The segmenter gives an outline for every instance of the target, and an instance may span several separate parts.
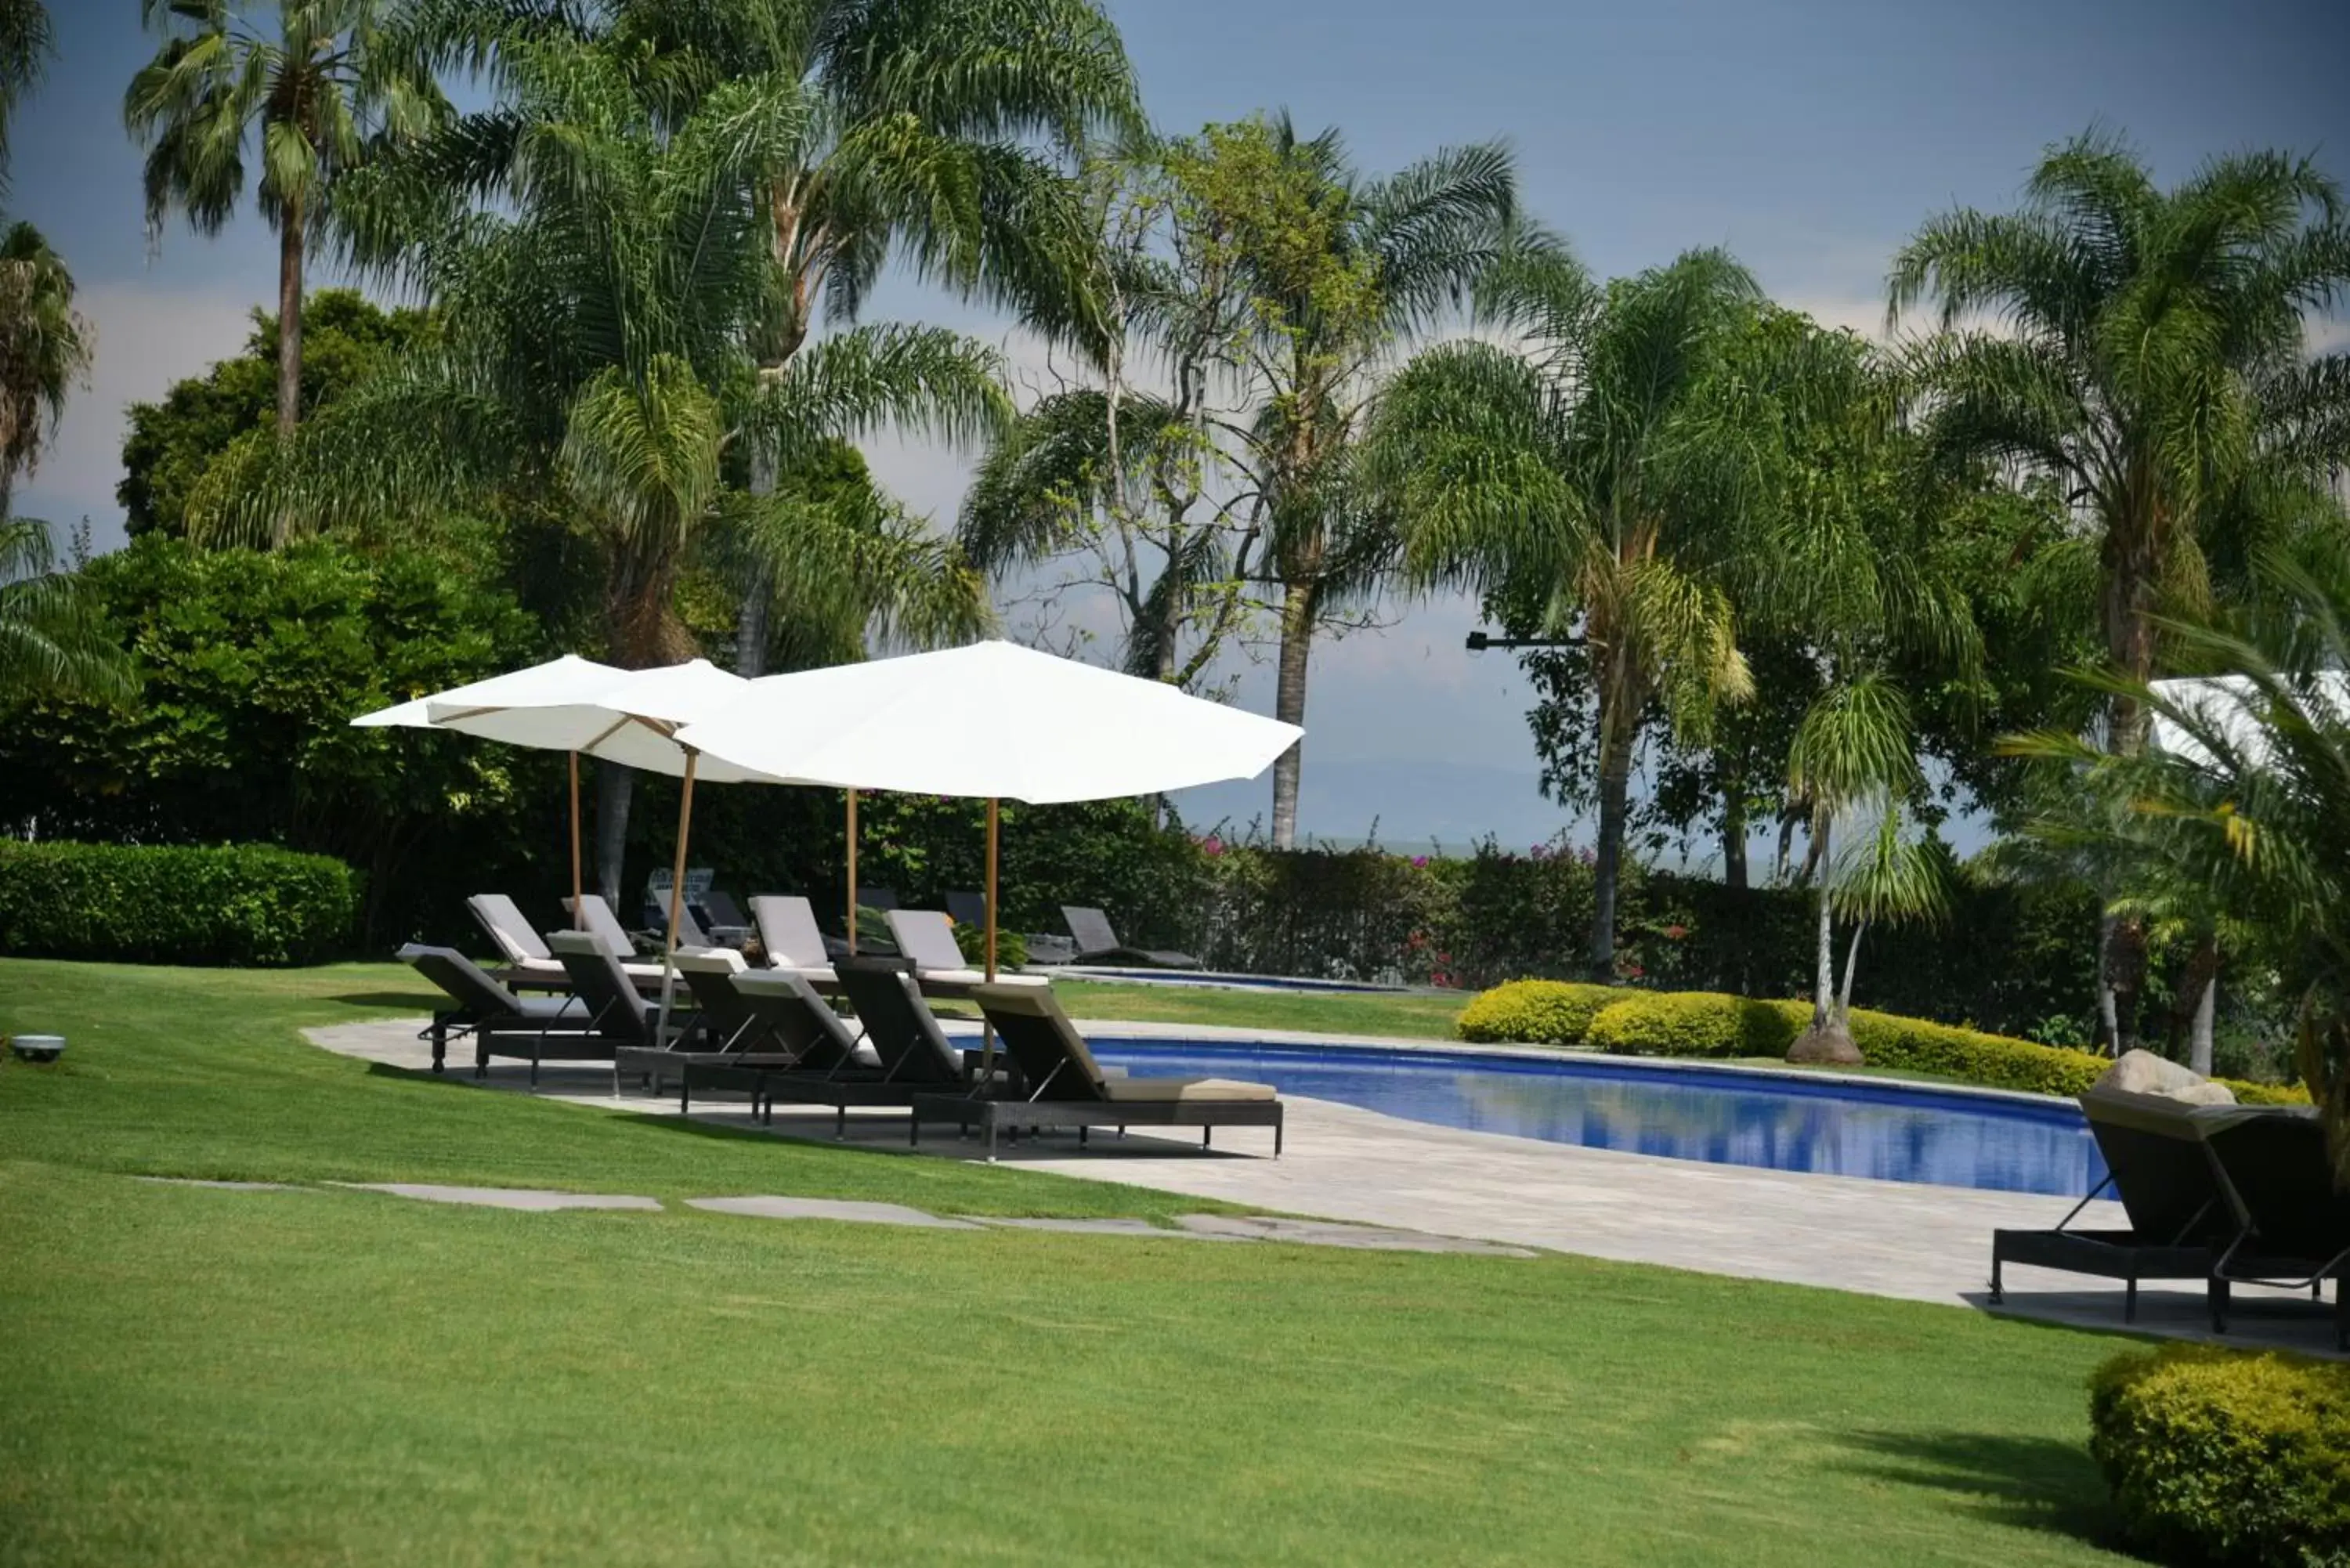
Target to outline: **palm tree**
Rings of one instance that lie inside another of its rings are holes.
[[[74,574],[58,571],[49,525],[36,518],[0,517],[0,697],[14,698],[63,693],[129,701],[135,690],[127,661],[112,641],[99,613]]]
[[[227,0],[141,0],[142,20],[164,40],[153,59],[135,74],[123,99],[126,126],[147,149],[144,181],[151,234],[177,208],[201,234],[216,234],[231,215],[245,184],[248,144],[259,161],[259,210],[279,236],[277,426],[281,436],[292,433],[300,416],[301,319],[305,260],[339,178],[367,155],[371,139],[418,137],[438,121],[445,107],[430,72],[404,39],[385,26],[378,0],[281,0],[275,37],[259,31]]]
[[[0,237],[0,518],[6,518],[15,482],[36,466],[60,417],[69,388],[86,374],[92,354],[91,327],[72,309],[76,286],[62,262],[32,225],[17,222]]]
[[[1263,514],[1260,570],[1279,589],[1275,717],[1304,724],[1312,640],[1331,614],[1375,592],[1393,571],[1399,545],[1395,519],[1354,476],[1354,455],[1386,369],[1401,345],[1465,302],[1512,246],[1531,256],[1552,249],[1545,236],[1518,231],[1515,162],[1499,142],[1444,150],[1385,179],[1367,179],[1350,168],[1336,130],[1301,140],[1285,114],[1264,126],[1271,175],[1260,210],[1241,203],[1232,216],[1235,261],[1254,306],[1254,332],[1247,349],[1266,392],[1250,437]],[[1272,837],[1279,847],[1294,844],[1303,742],[1274,763]],[[1284,181],[1305,187],[1305,211],[1279,197]]]
[[[614,44],[639,66],[640,93],[669,120],[692,115],[715,92],[752,86],[798,105],[794,126],[765,147],[749,175],[766,218],[769,300],[750,337],[758,377],[780,381],[817,327],[819,307],[837,325],[851,322],[889,256],[901,255],[921,275],[1038,320],[1084,314],[1071,292],[1088,244],[1076,190],[1055,161],[1077,152],[1091,134],[1139,123],[1135,84],[1116,30],[1091,0],[619,0],[612,21]],[[775,586],[755,569],[746,576],[737,657],[740,673],[759,674]],[[785,469],[774,451],[753,448],[751,490],[770,493]]]
[[[769,213],[754,177],[796,129],[799,101],[787,84],[752,79],[711,91],[691,113],[665,124],[651,113],[607,42],[550,34],[505,41],[494,177],[452,191],[444,175],[484,124],[462,123],[353,177],[345,199],[380,267],[440,306],[446,330],[392,372],[347,391],[288,442],[255,442],[209,470],[189,508],[192,535],[277,540],[307,529],[429,525],[451,510],[515,495],[545,496],[592,537],[605,560],[603,621],[608,656],[631,668],[670,662],[696,651],[676,604],[681,574],[695,565],[761,566],[813,620],[923,642],[970,634],[988,618],[979,578],[892,512],[857,504],[809,504],[798,494],[751,494],[736,482],[743,450],[771,452],[786,473],[824,459],[842,441],[889,423],[968,440],[1010,417],[993,352],[941,329],[866,325],[804,348],[780,377],[759,376],[749,344],[770,295]],[[615,770],[604,795],[605,884],[612,888],[629,782]]]
[[[2134,877],[2124,896],[2160,898],[2173,881],[2199,888],[2199,916],[2223,919],[2273,955],[2296,1007],[2299,1072],[2327,1120],[2339,1182],[2350,1187],[2350,558],[2338,537],[2265,550],[2257,560],[2260,598],[2246,613],[2157,623],[2182,666],[2218,672],[2218,680],[2151,682],[2108,671],[2087,678],[2107,698],[2136,704],[2152,717],[2160,743],[2134,753],[2113,753],[2070,734],[2044,732],[2010,738],[2006,750],[2055,764],[2069,802],[2034,826],[2060,846],[2094,837],[2098,852],[2126,867],[2162,867],[2158,877]]]
[[[1739,493],[1763,433],[1721,386],[1756,317],[1760,294],[1750,275],[1725,254],[1701,250],[1662,268],[1597,289],[1564,254],[1534,254],[1503,265],[1485,286],[1496,316],[1519,334],[1523,348],[1462,341],[1422,352],[1384,396],[1373,465],[1403,523],[1406,571],[1418,583],[1455,582],[1533,607],[1548,633],[1576,637],[1590,660],[1597,709],[1599,820],[1589,966],[1596,979],[1615,978],[1614,925],[1632,755],[1645,712],[1659,702],[1683,736],[1702,737],[1717,707],[1744,699],[1752,683],[1737,643],[1726,575],[1745,514]]]
[[[2350,291],[2350,231],[2342,224],[2342,190],[2307,161],[2265,151],[2214,160],[2170,192],[2157,188],[2143,161],[2119,139],[2096,130],[2047,151],[2012,215],[1960,210],[1929,221],[1895,259],[1889,287],[1892,318],[1931,298],[1939,331],[1918,353],[1928,430],[1948,452],[1995,461],[2061,483],[2100,552],[2100,614],[2113,668],[2139,682],[2157,668],[2157,608],[2165,597],[2190,609],[2202,598],[2209,554],[2219,528],[2256,533],[2323,489],[2350,452],[2350,355],[2305,356],[2304,319]],[[2116,750],[2134,749],[2141,729],[2126,691],[2117,696],[2109,733]]]
[[[21,96],[39,82],[55,50],[51,23],[42,0],[0,0],[0,191],[5,191],[9,151],[8,130]]]

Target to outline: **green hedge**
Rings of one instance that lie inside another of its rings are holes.
[[[2136,1542],[2168,1562],[2287,1568],[2350,1568],[2350,1366],[2176,1345],[2158,1352],[2131,1352],[2106,1363],[2091,1379],[2091,1450],[2109,1481],[2125,1528]]]
[[[1657,992],[1541,980],[1512,981],[1479,995],[1464,1009],[1455,1029],[1462,1040],[1577,1045],[1617,1054],[1698,1057],[1781,1057],[1810,1022],[1813,1009],[1807,1002],[1756,1001],[1718,992]],[[2085,1091],[2112,1064],[2104,1056],[1856,1008],[1848,1020],[1853,1037],[1868,1065],[1933,1075],[1978,1085],[2068,1096]],[[2306,1101],[2302,1089],[2228,1081],[2246,1104]]]
[[[351,943],[359,901],[359,877],[339,860],[265,846],[152,846],[50,843],[0,843],[0,951],[17,956],[207,965],[280,965],[319,961],[346,952]]]
[[[1481,1043],[1581,1044],[1595,1014],[1624,998],[1622,990],[1602,985],[1544,980],[1523,980],[1505,983],[1475,997],[1461,1012],[1455,1026],[1461,1040]]]

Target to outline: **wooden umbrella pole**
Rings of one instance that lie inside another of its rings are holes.
[[[569,774],[571,877],[572,887],[572,908],[575,929],[584,929],[586,926],[582,882],[581,828],[578,753],[575,751],[568,753]]]
[[[858,792],[851,787],[846,794],[847,940],[849,957],[857,956],[858,919]]]
[[[690,747],[684,749],[685,761],[668,924],[664,948],[663,980],[656,1044],[664,1044],[672,1002],[675,972],[673,963],[682,911],[682,890],[688,850],[692,797],[699,752]]]

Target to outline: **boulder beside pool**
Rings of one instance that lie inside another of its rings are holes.
[[[2231,1105],[2236,1103],[2234,1094],[2225,1085],[2215,1083],[2184,1066],[2141,1048],[2126,1052],[2099,1078],[2094,1087],[2155,1096],[2195,1105]]]

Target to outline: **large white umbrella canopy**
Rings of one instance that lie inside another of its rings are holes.
[[[504,679],[512,683],[492,692],[463,689],[426,700],[432,725],[512,744],[573,753],[672,776],[685,773],[690,751],[675,738],[683,724],[719,713],[743,696],[753,683],[700,659],[640,671],[609,670],[600,682],[546,664]],[[714,757],[697,763],[698,778],[712,783],[774,782],[772,776]],[[607,669],[577,659],[589,670]]]
[[[985,971],[995,973],[999,799],[1050,804],[1158,794],[1214,782],[1256,776],[1304,735],[1299,727],[1188,695],[1176,688],[995,640],[944,650],[764,678],[718,716],[683,726],[677,739],[706,755],[767,776],[849,789],[848,931],[856,933],[855,792],[862,788],[987,799]]]
[[[703,753],[706,767],[723,763],[771,778],[852,788],[1055,803],[1159,794],[1213,782],[1256,776],[1303,736],[1298,727],[1187,694],[1175,688],[1000,641],[985,641],[954,649],[764,678],[717,715],[685,725],[676,738]]]
[[[454,708],[499,706],[511,700],[543,701],[552,692],[568,692],[585,700],[629,672],[570,654],[546,662],[439,691],[354,718],[349,722],[356,727],[436,727],[430,710],[437,703]]]

